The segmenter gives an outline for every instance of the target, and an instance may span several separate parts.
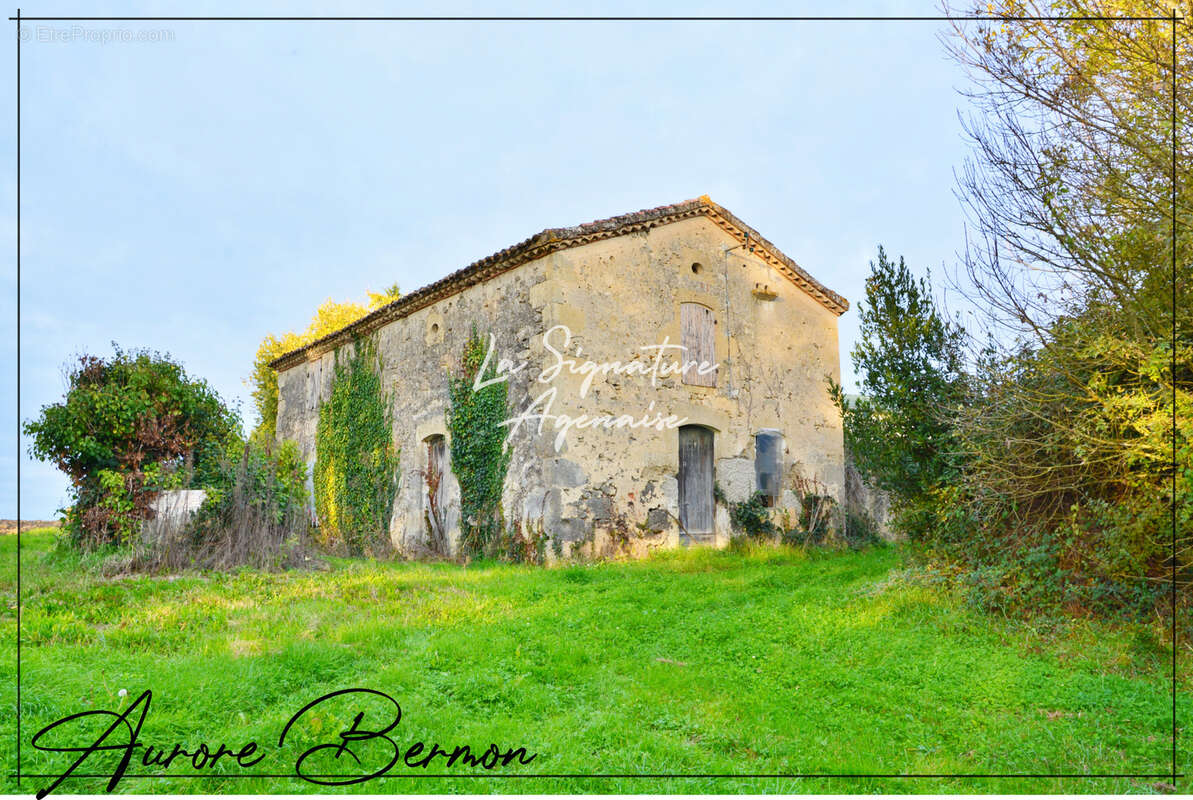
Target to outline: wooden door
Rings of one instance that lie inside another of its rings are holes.
[[[688,425],[679,428],[679,501],[681,526],[690,534],[711,533],[714,528],[714,502],[713,431],[705,427]]]

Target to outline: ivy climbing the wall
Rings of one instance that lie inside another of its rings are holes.
[[[474,326],[462,354],[459,369],[449,379],[450,401],[447,423],[450,432],[451,466],[458,480],[461,496],[461,553],[470,556],[490,554],[498,542],[504,526],[501,498],[510,457],[504,442],[507,430],[502,424],[507,418],[508,383],[504,381],[489,384],[475,392],[473,387],[485,357],[486,343]],[[487,380],[495,376],[496,369],[490,363],[481,380]]]
[[[393,444],[390,408],[381,384],[379,360],[372,339],[356,340],[351,353],[337,354],[335,375],[330,398],[320,405],[316,433],[316,459],[313,478],[316,511],[325,543],[342,542],[353,556],[384,549],[388,541],[388,530],[398,477],[398,453]]]

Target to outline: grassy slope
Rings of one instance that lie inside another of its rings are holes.
[[[808,557],[791,551],[664,553],[646,562],[550,568],[337,562],[332,572],[103,580],[83,571],[71,556],[51,555],[53,533],[24,534],[23,738],[54,719],[89,708],[123,709],[118,690],[155,692],[143,739],[159,744],[258,741],[270,754],[257,771],[289,772],[299,751],[346,728],[349,714],[316,713],[295,729],[308,744],[276,750],[278,733],[293,712],[325,692],[360,685],[394,695],[405,713],[395,735],[402,742],[521,745],[540,754],[524,771],[558,773],[1155,772],[1170,769],[1168,656],[1135,630],[1082,625],[1049,635],[964,609],[937,590],[884,580],[901,559],[897,549]],[[1033,791],[1148,791],[1153,780],[959,779],[448,779],[374,781],[355,788],[380,792]],[[306,792],[319,787],[296,780],[235,780],[217,777],[122,782],[124,792]],[[11,704],[14,667],[15,536],[0,538],[6,690]],[[60,771],[68,761],[24,747],[24,772]],[[3,714],[5,792],[13,790],[13,714]],[[96,780],[67,783],[65,791],[99,791],[103,784]],[[1184,680],[1180,714],[1189,719],[1188,680]]]

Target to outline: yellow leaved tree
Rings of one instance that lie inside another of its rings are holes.
[[[258,348],[248,382],[252,389],[252,396],[259,420],[252,433],[252,440],[264,444],[275,441],[278,404],[278,384],[276,372],[269,366],[272,361],[284,354],[304,346],[351,324],[372,311],[400,298],[400,287],[396,283],[380,292],[368,292],[368,304],[352,302],[337,302],[329,298],[319,306],[306,329],[300,332],[287,332],[279,336],[268,334]]]

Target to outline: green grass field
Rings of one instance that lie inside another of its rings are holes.
[[[500,767],[482,777],[408,777],[485,771],[439,762],[425,770],[396,765],[386,779],[329,790],[294,778],[227,778],[242,769],[225,760],[202,772],[176,761],[166,772],[200,778],[123,779],[116,791],[140,793],[441,792],[1150,792],[1166,788],[1161,779],[942,778],[492,777],[517,773],[712,775],[816,773],[1165,773],[1171,770],[1171,652],[1142,627],[1075,622],[1046,628],[977,613],[925,581],[907,580],[899,548],[811,555],[789,550],[666,552],[646,561],[552,568],[334,561],[329,572],[106,578],[54,549],[53,532],[23,534],[22,772],[60,774],[72,761],[70,754],[37,752],[28,743],[35,731],[68,714],[95,709],[122,710],[146,688],[154,692],[140,740],[158,747],[258,743],[265,758],[248,772],[291,775],[298,755],[316,744],[337,742],[356,711],[366,712],[360,730],[386,725],[385,703],[345,696],[302,715],[281,748],[277,738],[289,718],[307,703],[334,690],[366,686],[399,701],[403,718],[390,735],[405,750],[415,741],[482,752],[492,743],[538,753],[531,765]],[[6,701],[15,708],[16,537],[2,536]],[[386,742],[371,740],[353,745],[364,766],[324,750],[303,768],[312,772],[374,770],[389,761]],[[3,714],[5,791],[15,791],[15,714]],[[118,753],[92,755],[79,772],[112,774]],[[94,778],[66,781],[58,792],[102,792],[105,781]],[[81,745],[100,731],[93,724],[58,743]],[[1190,718],[1188,674],[1178,692],[1180,718]],[[50,783],[42,778],[21,781],[25,793]],[[1182,772],[1190,769],[1186,734],[1181,740]],[[138,750],[128,774],[145,774]]]

